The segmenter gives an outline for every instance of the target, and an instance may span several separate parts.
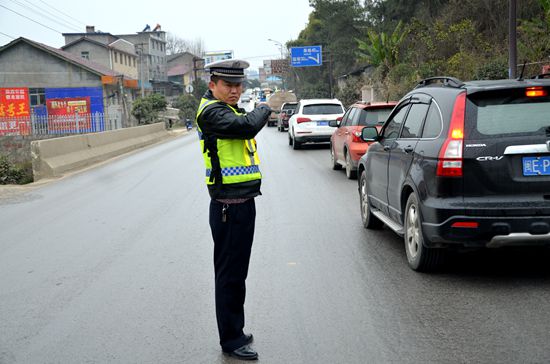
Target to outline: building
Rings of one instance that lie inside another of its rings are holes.
[[[207,76],[204,71],[204,59],[200,58],[193,54],[188,52],[179,53],[167,56],[167,70],[168,80],[182,84],[184,87],[192,84],[197,79],[208,80]]]
[[[135,45],[123,39],[117,39],[107,45],[87,36],[83,36],[61,47],[62,50],[108,67],[113,71],[121,73],[130,78],[138,79],[138,56],[135,50]]]
[[[168,96],[172,95],[172,84],[168,82],[167,70],[166,43],[166,32],[158,30],[152,31],[144,31],[133,34],[129,34],[115,35],[119,38],[134,44],[139,60],[138,71],[140,75],[139,79],[144,90],[148,90]],[[159,25],[154,29],[160,29]]]
[[[133,126],[129,116],[130,106],[137,88],[137,80],[130,78],[103,65],[64,51],[21,37],[0,48],[0,135],[14,133],[23,121],[35,125],[35,119],[48,120],[48,130],[52,131],[52,121],[70,118],[85,121],[84,128],[94,132],[103,130],[105,123],[114,124],[118,127]],[[75,127],[84,127],[77,123]],[[94,127],[90,126],[93,120]]]
[[[95,31],[95,26],[86,26],[86,33],[64,33],[66,50],[82,56],[87,56],[85,52],[90,50],[81,49],[83,44],[91,46],[90,40],[95,41],[96,47],[98,42],[111,49],[111,56],[96,56],[96,61],[118,72],[125,74],[131,69],[136,72],[141,95],[154,92],[168,96],[181,91],[179,87],[168,81],[166,51],[166,33],[157,25],[152,32],[148,26],[143,31],[131,34],[114,35],[110,33]],[[134,57],[137,63],[134,70]],[[100,54],[99,50],[96,48],[94,52]],[[130,43],[134,47],[131,51]],[[87,41],[82,40],[84,37]]]

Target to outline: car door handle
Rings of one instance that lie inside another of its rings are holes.
[[[386,145],[383,147],[384,151],[388,151],[392,148],[388,145]]]
[[[351,133],[348,131],[343,134],[348,135]]]
[[[405,147],[404,150],[407,153],[411,153],[415,150],[414,149],[413,147],[409,145],[410,146]]]

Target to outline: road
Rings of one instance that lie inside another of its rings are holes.
[[[263,176],[263,196],[257,198],[257,228],[247,283],[246,330],[253,333],[261,363],[541,363],[550,362],[550,268],[548,251],[516,250],[469,252],[456,256],[440,274],[418,274],[408,268],[402,241],[389,230],[366,231],[360,223],[356,181],[347,180],[343,172],[330,170],[328,147],[314,145],[295,152],[288,146],[286,133],[264,128],[258,137]],[[203,166],[196,136],[191,134],[44,185],[18,190],[0,198],[0,363],[236,363],[219,352],[214,311],[212,245],[208,222],[208,196],[203,179]]]

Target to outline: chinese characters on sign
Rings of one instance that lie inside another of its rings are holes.
[[[24,134],[28,134],[27,126],[30,119],[30,111],[29,104],[28,89],[24,88],[0,88],[0,135]]]
[[[90,111],[90,97],[82,97],[80,98],[67,98],[47,99],[46,104],[49,117],[48,122],[48,129],[51,131],[57,131],[72,132],[91,128]]]
[[[291,66],[294,67],[322,66],[322,46],[308,46],[304,47],[291,47]]]

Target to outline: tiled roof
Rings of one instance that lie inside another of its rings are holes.
[[[17,44],[21,42],[24,42],[34,47],[42,50],[66,61],[88,70],[99,75],[112,76],[121,76],[122,74],[114,71],[103,65],[90,61],[78,56],[61,50],[47,45],[30,40],[26,38],[20,37],[0,48],[0,53],[4,50]]]
[[[189,66],[185,65],[175,65],[175,66],[168,69],[167,72],[167,76],[177,76],[186,74],[191,71],[191,68]]]

